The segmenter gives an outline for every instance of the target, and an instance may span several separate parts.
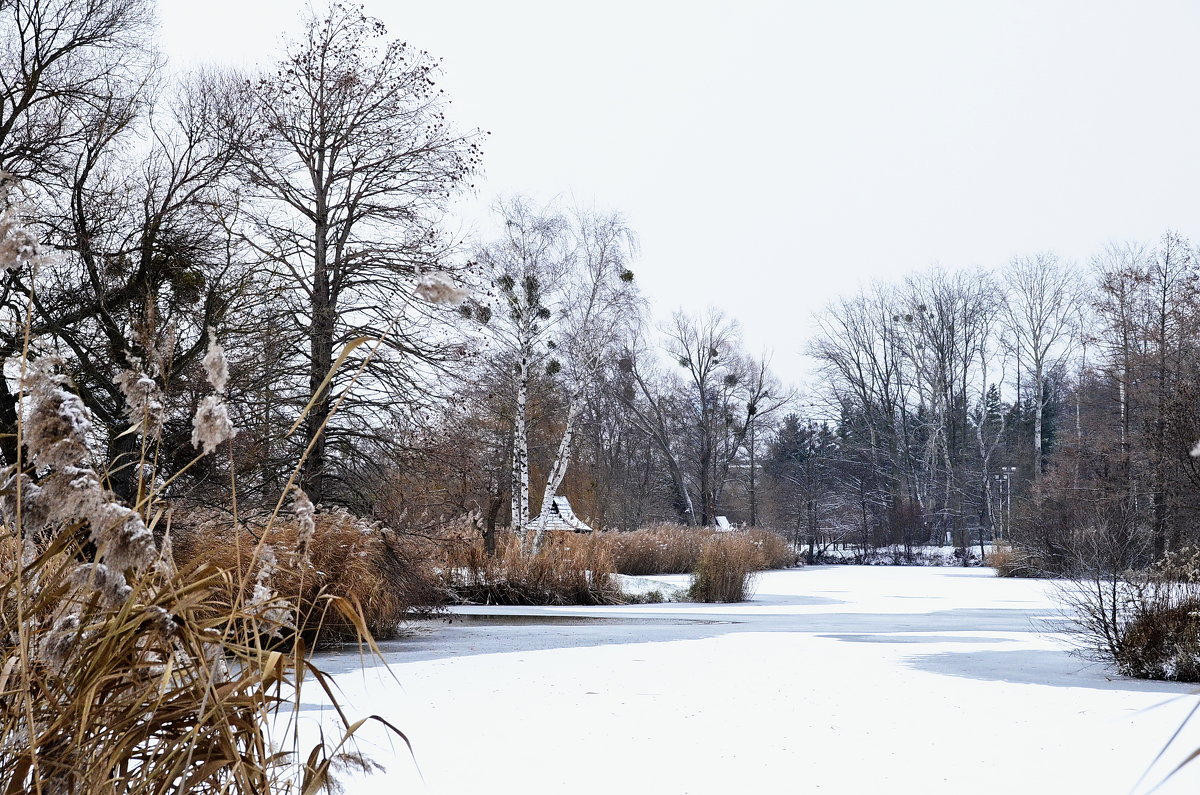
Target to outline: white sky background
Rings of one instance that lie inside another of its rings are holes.
[[[749,349],[773,351],[775,372],[794,384],[808,379],[812,364],[803,354],[814,312],[873,278],[894,279],[937,262],[947,267],[998,266],[1016,254],[1050,250],[1082,263],[1112,240],[1154,241],[1167,228],[1200,238],[1200,2],[868,1],[589,2],[365,0],[366,11],[385,20],[392,34],[443,59],[452,117],[460,126],[488,129],[483,180],[457,213],[465,232],[479,226],[496,195],[517,193],[621,210],[639,234],[643,251],[633,270],[659,318],[716,305],[741,321]],[[284,30],[295,29],[304,0],[160,0],[163,48],[176,68],[201,63],[268,64]]]

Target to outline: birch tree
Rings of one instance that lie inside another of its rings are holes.
[[[522,533],[530,521],[530,477],[528,413],[531,380],[535,368],[551,366],[549,333],[557,297],[556,292],[569,268],[568,223],[562,215],[551,210],[535,211],[525,199],[515,198],[499,202],[496,212],[503,222],[502,237],[479,250],[476,258],[493,276],[500,306],[491,325],[502,359],[514,375],[511,478],[512,528]]]
[[[546,481],[531,550],[535,554],[540,550],[555,497],[569,466],[579,421],[587,398],[608,358],[615,357],[617,343],[628,336],[629,329],[638,319],[637,297],[632,285],[633,273],[628,266],[636,248],[635,236],[620,216],[579,212],[571,225],[571,254],[562,284],[561,317],[557,325],[557,350],[564,363],[562,370],[569,394],[563,431]]]

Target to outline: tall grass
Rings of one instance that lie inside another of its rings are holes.
[[[299,635],[309,649],[358,639],[359,627],[336,607],[338,599],[352,605],[371,635],[378,640],[394,635],[402,621],[416,609],[424,610],[445,602],[446,594],[438,580],[431,551],[383,525],[371,523],[340,510],[314,511],[307,531],[296,519],[279,517],[272,523],[245,521],[235,526],[228,518],[210,514],[192,515],[186,523],[172,526],[174,560],[193,569],[211,567],[232,573],[225,581],[214,609],[227,616],[233,605],[250,599],[255,586],[264,586],[285,602],[296,605],[296,624],[279,634],[287,642]],[[275,561],[264,573],[262,556],[267,550]]]
[[[1043,574],[1033,557],[1025,550],[1007,543],[995,543],[987,558],[987,563],[995,569],[998,577],[1037,577]]]
[[[343,753],[342,742],[322,743],[303,755],[278,741],[276,717],[307,681],[326,682],[303,656],[303,643],[290,655],[267,649],[263,641],[295,622],[295,605],[267,591],[228,601],[222,598],[236,574],[206,565],[181,573],[154,540],[153,528],[163,515],[149,498],[130,508],[103,487],[104,476],[90,466],[87,440],[91,416],[48,362],[30,363],[23,384],[30,402],[21,430],[30,465],[6,469],[0,504],[0,782],[3,792],[71,793],[268,792],[323,786],[336,763],[362,761],[353,753]],[[344,599],[330,599],[336,610],[370,639],[359,613]],[[259,543],[249,554],[261,557],[265,546]]]
[[[200,453],[178,473],[154,471],[164,406],[153,377],[132,370],[117,377],[141,445],[136,499],[128,505],[105,487],[110,475],[92,462],[92,417],[51,358],[31,359],[28,321],[24,351],[12,367],[19,371],[17,459],[0,471],[0,793],[131,795],[170,793],[315,793],[332,785],[337,766],[371,767],[351,744],[358,725],[343,717],[342,732],[302,750],[295,722],[302,688],[320,686],[338,706],[328,680],[305,656],[304,635],[286,652],[271,649],[274,640],[298,626],[303,600],[275,591],[276,571],[303,579],[313,524],[311,505],[298,492],[295,504],[299,530],[292,547],[302,552],[280,559],[264,535],[252,544],[235,535],[234,547],[247,565],[227,569],[204,561],[180,571],[169,548],[159,545],[170,508],[164,496],[173,480],[235,435],[224,393],[228,374],[223,352],[212,334],[203,367],[214,392],[203,399],[194,421],[192,442]],[[0,215],[0,253],[17,259],[0,262],[0,270],[37,267],[41,257],[35,240],[16,223],[10,206]],[[324,592],[319,600],[374,649],[361,608],[352,598]]]
[[[730,534],[718,532],[708,528],[697,528],[661,522],[636,531],[606,534],[616,569],[620,574],[637,575],[691,573],[696,570],[706,543],[716,536],[735,535],[749,540],[755,551],[755,567],[759,569],[785,568],[798,565],[798,557],[788,543],[778,534],[763,529],[749,529]]]
[[[551,533],[542,550],[536,555],[525,554],[516,536],[510,532],[500,532],[495,555],[489,557],[469,518],[442,528],[443,558],[441,568],[447,589],[460,601],[478,604],[533,605],[586,605],[617,604],[626,600],[613,574],[639,575],[699,572],[702,565],[717,566],[709,548],[736,550],[736,558],[754,571],[798,565],[798,557],[787,542],[775,533],[760,529],[730,533],[663,523],[632,532]],[[733,539],[721,546],[721,539]]]
[[[606,537],[602,533],[581,534],[553,531],[548,533],[542,549],[535,556],[523,551],[520,539],[511,533],[503,533],[498,537],[496,554],[490,557],[486,554],[481,540],[458,535],[447,545],[444,569],[449,588],[460,601],[477,604],[530,605],[606,605],[622,603],[623,597],[613,575],[613,564]]]
[[[705,541],[695,567],[689,593],[691,600],[703,602],[738,602],[747,600],[752,596],[754,575],[762,569],[763,556],[760,549],[749,535],[741,533],[715,533]]]

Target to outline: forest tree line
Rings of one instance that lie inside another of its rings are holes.
[[[1154,246],[1114,246],[1080,266],[1046,253],[1019,257],[992,271],[930,270],[841,299],[816,319],[817,333],[805,347],[817,376],[803,403],[771,374],[768,357],[747,351],[736,320],[713,308],[656,322],[639,288],[637,235],[617,211],[546,206],[515,196],[497,202],[491,231],[466,240],[450,234],[445,213],[481,173],[486,133],[451,120],[435,57],[391,37],[379,22],[341,4],[309,19],[266,69],[170,72],[154,47],[154,4],[148,0],[22,0],[4,5],[0,101],[0,160],[7,216],[30,223],[53,254],[3,273],[0,356],[54,355],[91,412],[113,492],[137,498],[140,452],[149,441],[161,471],[181,471],[168,491],[180,504],[225,505],[236,481],[239,511],[272,510],[298,461],[301,484],[312,500],[415,529],[469,513],[489,542],[500,527],[536,527],[554,496],[566,494],[594,528],[633,529],[658,521],[710,526],[718,516],[778,530],[816,554],[833,544],[907,547],[948,541],[963,549],[999,538],[1027,544],[1051,567],[1063,565],[1100,533],[1115,560],[1146,560],[1194,542],[1197,426],[1197,251],[1179,234],[1167,233]],[[201,363],[212,333],[224,347],[231,368],[224,394],[235,430],[226,455],[193,461],[192,418],[207,390]],[[0,380],[0,453],[8,465],[18,461],[19,375],[10,364]],[[164,419],[150,425],[128,407],[149,402]],[[804,346],[805,328],[776,347]]]
[[[1085,565],[1113,571],[1139,565],[1197,542],[1196,459],[1192,454],[1200,435],[1197,391],[1200,254],[1182,235],[1168,231],[1153,245],[1111,245],[1086,264],[1066,263],[1050,253],[1016,257],[996,271],[929,271],[840,300],[819,320],[820,332],[810,349],[823,377],[822,394],[833,421],[789,428],[786,458],[794,485],[793,520],[822,540],[848,538],[865,546],[950,541],[961,548],[1003,538],[1025,549],[1041,570],[1059,571]]]

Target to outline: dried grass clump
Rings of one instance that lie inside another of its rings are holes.
[[[1027,552],[1008,544],[996,543],[987,557],[987,563],[993,567],[998,577],[1036,577],[1041,576],[1041,572]]]
[[[448,546],[445,567],[446,578],[450,589],[458,600],[466,603],[508,605],[601,605],[619,604],[625,601],[614,578],[613,560],[605,537],[599,533],[586,534],[552,531],[546,535],[542,549],[534,556],[523,552],[519,539],[513,533],[502,533],[497,540],[496,556],[486,556],[481,539],[459,537]]]
[[[777,533],[767,530],[755,528],[744,531],[754,544],[758,551],[762,568],[767,570],[796,567],[802,564],[800,558],[790,543]]]
[[[268,526],[252,522],[235,528],[229,519],[212,515],[173,529],[175,561],[186,561],[192,570],[208,567],[228,573],[218,612],[223,614],[235,602],[260,600],[269,591],[272,598],[295,607],[294,624],[285,624],[277,635],[282,641],[301,637],[309,649],[359,639],[359,618],[375,639],[391,637],[411,611],[441,604],[445,599],[429,550],[389,528],[354,517],[343,510],[318,511],[301,501],[295,518],[278,518]],[[336,607],[340,600],[354,607],[355,615],[349,617]]]
[[[667,523],[659,523],[634,531],[608,534],[616,570],[621,574],[636,575],[690,573],[698,560],[705,540],[714,534],[712,530]]]
[[[727,535],[708,528],[699,528],[661,522],[636,531],[608,534],[617,571],[622,574],[635,575],[692,573],[696,568],[705,544],[716,535]],[[732,533],[749,538],[758,552],[758,569],[786,568],[798,565],[799,559],[790,545],[776,533],[761,529],[748,529]]]
[[[276,723],[276,714],[297,695],[304,678],[323,676],[304,659],[302,646],[292,656],[266,650],[261,643],[294,613],[294,606],[267,592],[265,598],[225,600],[228,574],[203,566],[182,575],[152,535],[158,518],[153,492],[132,508],[102,486],[107,478],[91,466],[88,445],[91,416],[50,362],[21,363],[27,408],[20,423],[27,458],[0,471],[0,791],[137,795],[144,793],[314,792],[327,783],[352,727],[338,743],[322,742],[303,754],[287,720]],[[347,618],[356,613],[344,600],[333,600]],[[251,550],[251,559],[266,560],[265,546]],[[272,732],[281,728],[292,741],[279,743]]]
[[[754,574],[762,568],[762,553],[748,533],[714,533],[704,544],[695,568],[689,594],[692,600],[702,602],[739,602],[749,599],[753,591],[752,587]]]

